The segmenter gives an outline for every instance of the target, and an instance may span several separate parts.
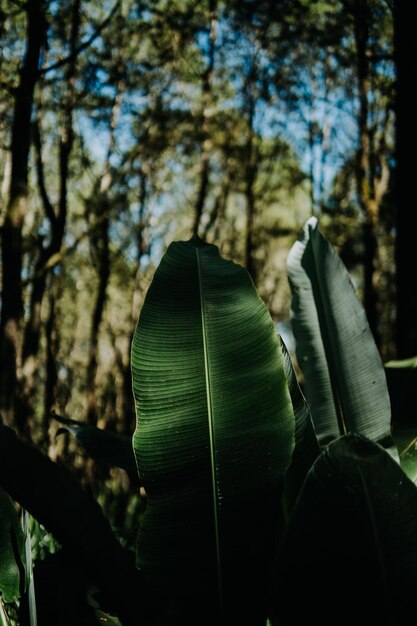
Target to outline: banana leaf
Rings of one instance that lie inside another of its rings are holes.
[[[25,591],[27,584],[25,564],[25,538],[18,517],[15,505],[9,496],[4,490],[0,488],[0,597],[6,602],[12,602],[20,598]]]
[[[284,341],[280,338],[283,361],[293,407],[295,418],[295,446],[291,463],[286,473],[285,482],[284,500],[287,514],[288,515],[293,508],[297,498],[308,472],[316,459],[320,454],[320,446],[316,436],[309,406],[300,388],[292,363],[291,358],[285,345]]]
[[[56,436],[69,432],[74,436],[77,442],[85,451],[89,457],[104,465],[112,467],[118,467],[125,470],[133,484],[138,485],[138,479],[136,463],[133,451],[131,436],[126,435],[98,428],[90,424],[62,416],[55,413],[51,413],[51,417],[64,425],[56,431]]]
[[[331,443],[324,450],[309,472],[277,556],[272,597],[272,623],[289,626],[307,623],[319,623],[323,625],[346,624],[402,624],[415,616],[415,590],[417,581],[417,489],[397,463],[380,445],[358,435],[346,435]]]
[[[348,432],[357,433],[381,444],[398,460],[398,454],[391,435],[391,407],[384,368],[364,311],[343,262],[320,232],[317,219],[313,217],[307,221],[300,239],[293,245],[287,260],[287,270],[292,293],[292,326],[296,341],[296,356],[304,375],[304,391],[311,410],[317,435],[322,445]]]
[[[208,623],[226,623],[229,618],[240,624],[239,610],[243,615],[241,623],[264,624],[266,579],[278,520],[282,514],[281,498],[283,477],[290,462],[294,444],[294,417],[279,344],[272,320],[249,275],[242,267],[222,258],[217,248],[195,237],[189,241],[172,243],[168,248],[149,287],[132,343],[131,359],[133,386],[137,415],[134,447],[140,478],[145,487],[148,499],[139,530],[137,557],[138,566],[148,577],[166,581],[176,599],[189,608],[188,615],[171,612],[174,623],[201,623],[201,606],[208,607],[204,616]],[[199,612],[193,621],[191,606]],[[243,610],[241,596],[247,601]]]

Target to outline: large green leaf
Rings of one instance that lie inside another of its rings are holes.
[[[317,623],[331,626],[343,624],[376,624],[393,625],[407,623],[415,618],[415,592],[417,581],[417,489],[394,460],[381,446],[357,435],[347,435],[328,445],[314,464],[305,482],[277,557],[273,594],[274,623],[289,626]]]
[[[14,503],[5,491],[0,488],[0,595],[5,602],[11,602],[19,598],[25,590],[26,586],[25,557],[25,540]]]
[[[398,460],[398,455],[391,436],[391,408],[384,368],[364,311],[343,262],[320,232],[316,218],[311,218],[306,222],[301,238],[293,246],[288,257],[287,266],[289,280],[292,292],[292,326],[296,341],[297,358],[304,375],[305,395],[310,406],[318,438],[324,444],[347,432],[358,433],[382,444]]]
[[[149,498],[139,532],[137,561],[141,570],[176,587],[175,595],[184,594],[183,602],[207,602],[207,594],[211,594],[207,611],[214,611],[211,620],[220,620],[219,614],[236,616],[232,598],[245,596],[248,623],[260,623],[251,611],[251,602],[265,592],[268,563],[271,557],[271,541],[280,511],[280,495],[283,476],[289,464],[294,444],[294,418],[282,361],[280,345],[270,316],[245,269],[220,257],[217,247],[194,238],[188,242],[173,242],[166,251],[147,293],[133,341],[131,358],[134,396],[136,400],[137,422],[134,445],[139,473]]]

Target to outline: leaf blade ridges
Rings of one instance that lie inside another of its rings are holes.
[[[258,528],[269,525],[267,511],[250,523],[241,516],[249,493],[257,493],[268,499],[277,507],[280,486],[291,456],[294,443],[294,418],[278,342],[273,323],[248,274],[243,268],[221,257],[216,247],[195,238],[187,242],[174,242],[168,248],[157,270],[147,294],[132,344],[132,374],[137,416],[134,446],[139,473],[149,497],[138,540],[138,565],[144,571],[173,576],[188,581],[191,572],[194,580],[221,578],[221,587],[227,590],[230,586],[232,556],[247,548],[250,524]],[[259,549],[255,545],[249,551],[259,560]],[[212,573],[220,568],[220,576]]]
[[[320,233],[317,218],[310,218],[306,223],[300,239],[294,244],[287,261],[288,276],[293,294],[292,309],[292,322],[297,344],[297,357],[305,375],[305,393],[310,406],[320,442],[325,443],[347,432],[358,433],[384,445],[397,460],[398,455],[391,436],[391,408],[384,368],[364,311],[345,266],[325,237]]]

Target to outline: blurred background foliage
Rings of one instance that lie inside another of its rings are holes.
[[[135,419],[130,374],[130,343],[143,298],[164,249],[171,241],[197,234],[218,245],[223,255],[246,266],[290,349],[292,345],[289,315],[290,295],[286,272],[286,256],[308,216],[314,215],[350,271],[384,361],[417,355],[417,286],[408,276],[413,263],[411,194],[414,188],[408,149],[416,145],[415,89],[406,64],[415,50],[415,37],[409,36],[409,8],[386,0],[113,0],[0,0],[0,121],[1,235],[0,408],[2,421],[57,461],[67,464],[99,502],[127,545],[133,538],[144,500],[122,469],[101,467],[86,457],[66,433],[55,437],[59,424],[49,416],[52,411],[124,434],[133,434]]]

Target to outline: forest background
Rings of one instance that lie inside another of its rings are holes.
[[[55,436],[60,424],[50,417],[52,411],[123,434],[131,434],[136,426],[130,375],[130,344],[144,295],[167,244],[197,234],[218,245],[223,255],[246,266],[291,351],[290,296],[285,258],[309,215],[317,215],[322,230],[345,262],[364,307],[383,361],[417,355],[417,283],[414,276],[414,151],[417,144],[417,86],[409,66],[417,57],[410,3],[385,0],[240,0],[103,0],[0,0],[0,128],[1,232],[0,409],[2,422],[16,429],[21,437],[73,469],[129,543],[133,537],[142,500],[122,470],[97,468],[66,436]]]

